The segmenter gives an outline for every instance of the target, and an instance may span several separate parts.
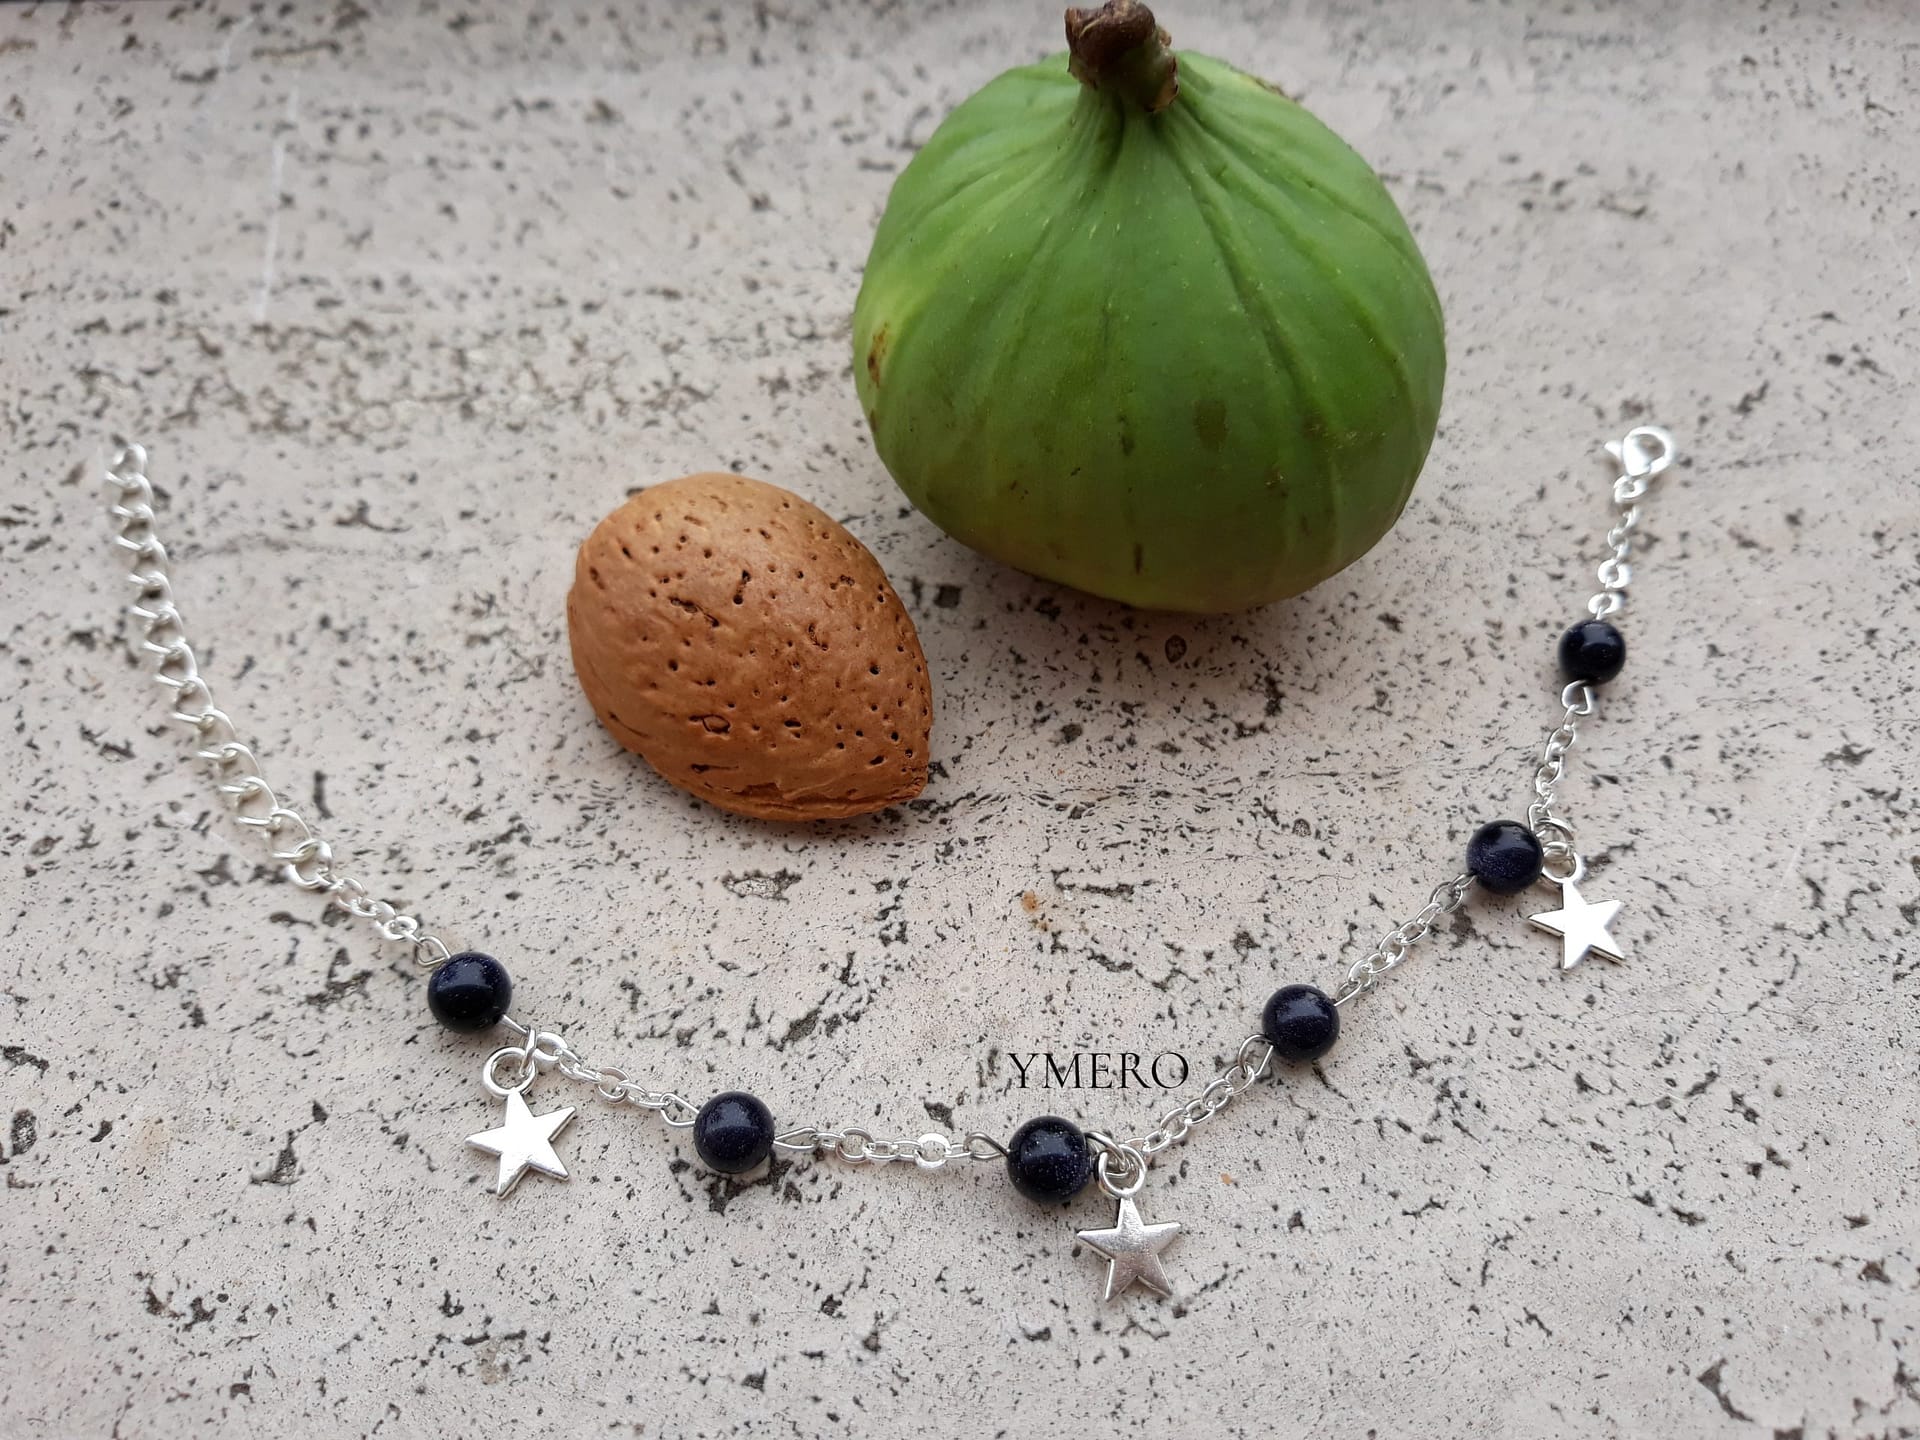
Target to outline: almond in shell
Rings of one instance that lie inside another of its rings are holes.
[[[926,783],[933,702],[926,662],[912,622],[875,558],[850,532],[810,502],[767,482],[732,474],[703,472],[641,490],[601,521],[581,547],[567,606],[575,671],[595,713],[614,737],[677,786],[729,812],[777,820],[828,819],[868,813],[915,797]]]

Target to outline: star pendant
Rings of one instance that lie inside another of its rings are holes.
[[[1131,1196],[1120,1196],[1114,1227],[1078,1232],[1078,1238],[1109,1261],[1104,1297],[1109,1302],[1136,1282],[1163,1296],[1171,1296],[1171,1287],[1159,1254],[1183,1229],[1178,1221],[1144,1225]]]
[[[1562,909],[1529,916],[1531,924],[1563,938],[1564,952],[1559,968],[1570,971],[1591,951],[1615,962],[1625,960],[1625,954],[1608,930],[1621,909],[1621,902],[1608,900],[1590,904],[1582,898],[1574,884],[1562,881]]]
[[[468,1137],[466,1144],[499,1157],[495,1193],[499,1198],[507,1195],[530,1169],[562,1181],[569,1175],[550,1142],[571,1120],[576,1110],[570,1106],[535,1117],[519,1091],[506,1092],[506,1110],[502,1126]]]

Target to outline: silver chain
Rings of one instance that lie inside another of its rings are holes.
[[[1412,948],[1431,933],[1440,919],[1462,908],[1473,883],[1471,875],[1461,874],[1435,888],[1425,905],[1414,916],[1391,929],[1368,953],[1350,965],[1345,981],[1334,998],[1335,1005],[1343,1005],[1377,985],[1382,978],[1405,962]]]
[[[504,1060],[519,1067],[516,1084],[523,1084],[539,1070],[549,1068],[571,1080],[593,1086],[599,1098],[611,1105],[628,1104],[660,1115],[666,1125],[676,1128],[692,1127],[700,1107],[674,1092],[651,1090],[620,1067],[589,1064],[559,1033],[539,1030],[509,1017],[502,1022],[521,1036],[520,1044],[503,1047],[490,1055],[483,1073],[494,1084],[494,1068]],[[881,1138],[860,1127],[803,1126],[776,1134],[773,1147],[788,1153],[832,1156],[852,1165],[910,1160],[919,1168],[932,1171],[952,1162],[993,1160],[1005,1157],[1007,1148],[985,1132],[968,1131],[958,1140],[936,1132],[910,1138]]]
[[[1648,492],[1654,479],[1670,466],[1677,451],[1671,435],[1660,427],[1642,426],[1631,431],[1622,439],[1605,446],[1624,471],[1612,484],[1612,498],[1618,514],[1604,541],[1609,552],[1596,571],[1602,589],[1588,600],[1587,610],[1596,620],[1614,616],[1623,609],[1632,574],[1630,560],[1632,539],[1642,517],[1640,501]],[[1545,740],[1533,783],[1535,794],[1528,808],[1528,825],[1542,845],[1548,865],[1565,865],[1566,875],[1577,879],[1585,868],[1574,846],[1574,829],[1553,810],[1558,783],[1564,778],[1565,758],[1578,738],[1578,721],[1593,714],[1596,700],[1590,685],[1576,681],[1565,686],[1560,697],[1565,713]]]
[[[1557,786],[1564,777],[1566,757],[1578,737],[1577,720],[1592,715],[1594,708],[1594,695],[1591,687],[1583,682],[1573,682],[1564,687],[1561,698],[1565,714],[1546,738],[1533,781],[1535,795],[1528,808],[1528,826],[1540,841],[1547,860],[1574,863],[1573,829],[1567,821],[1553,812]]]
[[[1605,447],[1624,472],[1612,484],[1612,499],[1620,514],[1605,538],[1609,553],[1596,570],[1602,589],[1587,604],[1594,618],[1605,618],[1621,611],[1632,576],[1629,560],[1632,536],[1641,521],[1640,502],[1656,477],[1668,468],[1678,452],[1670,433],[1659,427],[1641,426]],[[1578,737],[1577,722],[1593,714],[1596,699],[1590,685],[1576,680],[1561,690],[1562,717],[1546,738],[1533,780],[1534,797],[1528,807],[1528,825],[1540,842],[1548,866],[1565,865],[1566,875],[1578,879],[1585,867],[1574,847],[1573,827],[1553,809],[1558,786],[1564,777],[1566,757]],[[1368,953],[1352,963],[1334,1001],[1341,1006],[1367,991],[1406,960],[1412,947],[1429,935],[1441,919],[1464,906],[1474,880],[1463,873],[1435,887],[1423,909],[1389,931]]]
[[[912,1138],[882,1139],[859,1127],[831,1128],[804,1126],[778,1134],[773,1142],[775,1148],[794,1153],[828,1155],[850,1164],[885,1163],[897,1160],[911,1160],[919,1168],[932,1171],[952,1162],[1003,1160],[1008,1152],[1005,1146],[985,1132],[968,1131],[958,1141],[938,1132]]]
[[[1642,517],[1638,501],[1646,495],[1653,480],[1670,466],[1678,451],[1670,433],[1657,426],[1641,426],[1632,430],[1620,441],[1607,443],[1606,450],[1622,466],[1623,474],[1613,483],[1612,498],[1620,513],[1605,539],[1611,553],[1596,570],[1603,589],[1588,601],[1588,610],[1597,619],[1619,613],[1632,577],[1630,562],[1631,538]]]
[[[337,868],[330,844],[317,835],[301,811],[278,796],[263,774],[254,748],[241,740],[229,715],[219,707],[199,667],[173,593],[168,552],[157,534],[153,489],[145,473],[147,457],[143,446],[130,444],[120,449],[106,468],[105,479],[114,490],[109,507],[114,544],[126,553],[127,581],[136,592],[126,611],[137,627],[137,651],[150,657],[156,683],[173,693],[168,716],[195,732],[195,757],[209,768],[217,790],[241,825],[262,831],[287,880],[303,889],[325,894],[331,905],[369,924],[383,940],[408,946],[416,962],[431,969],[450,957],[448,947],[414,916],[371,894],[367,884]]]
[[[144,446],[122,446],[105,469],[114,544],[127,553],[128,581],[137,593],[127,612],[135,622],[139,652],[152,657],[155,680],[173,694],[169,716],[195,732],[195,757],[211,769],[216,788],[241,824],[264,832],[285,878],[300,888],[325,894],[332,905],[370,924],[382,939],[411,947],[415,961],[430,969],[450,958],[449,947],[414,916],[373,895],[365,882],[337,867],[332,849],[299,810],[278,796],[264,776],[254,748],[242,740],[201,673],[173,592],[168,553],[158,534]],[[490,1081],[502,1060],[519,1065],[522,1080],[547,1067],[573,1081],[591,1085],[603,1100],[659,1113],[667,1126],[690,1127],[699,1107],[675,1092],[650,1090],[617,1066],[592,1066],[559,1034],[534,1028],[509,1016],[503,1022],[522,1037],[520,1045],[504,1047],[489,1058],[484,1073]],[[953,1161],[981,1161],[1004,1157],[1006,1148],[990,1136],[973,1130],[956,1139],[938,1133],[898,1139],[877,1137],[862,1127],[807,1126],[783,1132],[774,1142],[782,1151],[833,1156],[853,1165],[911,1159],[921,1169],[937,1169]]]
[[[1193,1127],[1214,1117],[1254,1084],[1268,1071],[1275,1049],[1263,1035],[1254,1034],[1241,1041],[1234,1060],[1209,1081],[1197,1096],[1168,1110],[1147,1134],[1113,1145],[1107,1152],[1114,1159],[1130,1163],[1126,1150],[1148,1158],[1183,1140]],[[1123,1163],[1120,1174],[1125,1174],[1127,1164]],[[1106,1137],[1090,1136],[1098,1142]]]
[[[197,758],[211,769],[215,786],[241,824],[263,831],[286,879],[300,888],[324,894],[331,905],[369,924],[383,940],[409,946],[416,962],[430,969],[449,958],[449,948],[414,916],[371,894],[368,885],[337,867],[331,847],[296,808],[277,796],[198,669],[172,589],[168,555],[158,535],[144,447],[129,443],[106,467],[115,544],[126,552],[140,652],[151,657],[156,681],[173,693],[169,717],[194,730]],[[670,1128],[691,1127],[699,1107],[674,1092],[651,1089],[619,1067],[590,1065],[561,1035],[507,1017],[504,1022],[521,1040],[493,1052],[482,1071],[487,1086],[502,1091],[524,1085],[545,1068],[592,1088],[603,1101],[657,1113]],[[1100,1152],[1103,1176],[1118,1183],[1221,1111],[1268,1073],[1275,1051],[1258,1033],[1241,1041],[1234,1058],[1193,1097],[1170,1108],[1146,1134],[1121,1141],[1092,1131],[1088,1138]],[[910,1160],[919,1169],[1002,1159],[1007,1148],[982,1131],[885,1139],[862,1127],[805,1125],[778,1133],[773,1146],[790,1154],[831,1156],[853,1165]],[[1596,619],[1619,613],[1631,578],[1630,540],[1641,518],[1640,499],[1677,453],[1670,435],[1656,427],[1640,427],[1606,448],[1624,467],[1611,492],[1620,513],[1605,539],[1610,553],[1597,570],[1602,589],[1587,604]],[[1576,681],[1561,692],[1564,715],[1545,740],[1527,820],[1549,858],[1580,868],[1571,828],[1552,808],[1579,720],[1593,714],[1592,688]],[[1400,966],[1444,917],[1463,907],[1474,880],[1462,873],[1436,886],[1425,905],[1350,965],[1333,1003],[1344,1006]],[[515,1086],[502,1086],[494,1072],[503,1061],[518,1068]]]

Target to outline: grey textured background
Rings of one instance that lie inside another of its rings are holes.
[[[532,1421],[584,1435],[1132,1432],[1220,1435],[1873,1437],[1920,1433],[1915,1007],[1916,286],[1919,25],[1896,4],[1171,4],[1178,42],[1229,57],[1299,93],[1385,173],[1429,255],[1450,315],[1453,365],[1442,435],[1406,519],[1371,556],[1309,597],[1229,620],[1138,616],[1024,579],[958,549],[905,509],[865,443],[845,352],[861,258],[893,175],[946,109],[998,70],[1055,46],[1050,4],[345,4],[13,6],[0,13],[0,624],[6,664],[0,934],[0,1429],[9,1435],[455,1434]],[[655,1121],[589,1105],[563,1143],[576,1177],[493,1201],[463,1136],[493,1122],[472,1044],[427,1023],[419,979],[275,879],[196,776],[121,644],[93,474],[109,432],[147,440],[203,661],[288,792],[313,803],[343,852],[457,939],[497,950],[520,976],[523,1013],[692,1096],[743,1083],[795,1120],[1000,1131],[1045,1108],[1132,1129],[1160,1097],[1014,1091],[1006,1051],[1120,1047],[1221,1061],[1277,980],[1323,982],[1446,874],[1476,820],[1517,809],[1552,703],[1550,639],[1588,592],[1608,480],[1596,446],[1643,416],[1674,426],[1692,457],[1656,493],[1630,621],[1635,660],[1577,754],[1567,796],[1634,959],[1562,976],[1518,903],[1478,903],[1352,1019],[1326,1071],[1262,1089],[1158,1166],[1145,1209],[1191,1227],[1169,1256],[1181,1293],[1102,1309],[1072,1226],[1107,1223],[1092,1200],[1059,1219],[1017,1202],[998,1177],[790,1164],[743,1190],[713,1181]],[[936,775],[922,802],[869,822],[801,832],[728,819],[668,791],[599,732],[569,673],[561,607],[574,545],[627,487],[717,464],[812,496],[871,544],[915,612],[937,685]]]

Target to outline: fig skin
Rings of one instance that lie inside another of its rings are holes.
[[[1140,607],[1198,612],[1243,610],[1303,591],[1364,555],[1398,519],[1430,449],[1446,373],[1443,316],[1427,268],[1396,206],[1366,163],[1312,115],[1265,83],[1200,54],[1131,51],[1109,83],[1077,52],[1004,73],[948,116],[895,184],[869,258],[854,316],[854,381],[880,457],[913,504],[956,539],[1030,573]]]
[[[775,485],[736,475],[708,471],[642,489],[601,521],[580,548],[566,610],[575,671],[597,717],[620,744],[644,757],[669,782],[725,810],[767,820],[819,820],[869,813],[917,797],[928,777],[932,698],[925,658],[910,617],[872,554],[842,526],[809,502]]]

